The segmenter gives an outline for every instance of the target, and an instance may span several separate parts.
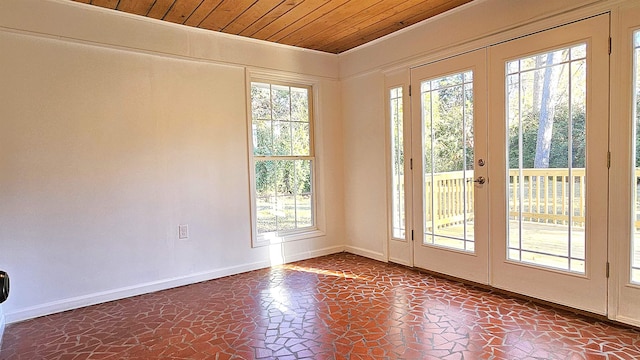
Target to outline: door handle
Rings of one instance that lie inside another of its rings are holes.
[[[467,179],[468,182],[470,182],[472,181],[481,185],[485,183],[486,182],[486,178],[482,176],[479,176],[478,178],[471,180],[473,179]]]

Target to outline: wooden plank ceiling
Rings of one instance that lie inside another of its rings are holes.
[[[331,53],[340,53],[381,37],[456,7],[473,0],[72,0],[84,3],[175,23],[190,26]]]

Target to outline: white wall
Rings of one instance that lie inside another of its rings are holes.
[[[384,261],[386,261],[387,215],[386,209],[387,201],[386,185],[385,140],[384,77],[379,73],[374,73],[367,76],[357,76],[342,81],[343,114],[345,174],[345,212],[346,236],[349,251],[361,255]]]
[[[317,124],[318,180],[326,192],[320,199],[326,214],[325,236],[288,243],[275,249],[286,261],[342,251],[344,234],[342,136],[340,117],[340,91],[336,56],[248,40],[148,20],[67,1],[35,0],[9,0],[0,2],[0,186],[0,267],[11,275],[12,283],[11,297],[3,304],[8,323],[57,311],[271,265],[273,247],[251,248],[248,170],[246,95],[245,75],[247,67],[315,78],[320,92]],[[189,224],[190,238],[185,241],[177,239],[178,224]]]

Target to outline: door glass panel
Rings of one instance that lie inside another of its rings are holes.
[[[633,187],[635,215],[634,213],[634,233],[632,246],[631,263],[631,280],[633,283],[640,284],[640,198],[639,194],[640,190],[640,29],[634,33],[634,70],[633,74],[634,78],[634,107],[633,112],[636,126],[635,127],[635,167]]]
[[[508,211],[507,258],[511,260],[578,273],[585,273],[585,173],[586,65],[586,43],[571,46],[506,62],[506,107],[508,127],[507,153],[508,159],[508,174],[507,185]]]
[[[392,202],[392,238],[405,239],[405,215],[404,162],[403,118],[403,108],[402,87],[390,89],[391,144]]]
[[[421,82],[421,104],[423,128],[424,194],[424,244],[446,247],[474,253],[473,202],[473,173],[474,151],[473,122],[473,71],[467,71]]]

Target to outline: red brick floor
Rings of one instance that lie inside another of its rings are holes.
[[[6,330],[0,359],[390,359],[640,359],[640,332],[453,282],[398,266],[378,262],[349,254],[337,254],[283,266],[246,273],[197,284],[61,313],[9,325]]]

